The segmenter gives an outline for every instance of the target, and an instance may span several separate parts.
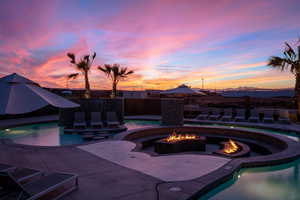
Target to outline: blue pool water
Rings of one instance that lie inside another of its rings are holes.
[[[243,169],[236,173],[234,178],[220,186],[211,191],[207,194],[199,199],[200,200],[256,200],[300,200],[300,189],[299,191],[300,181],[299,171],[300,163],[300,158],[299,160],[289,163],[281,165],[268,167],[264,167]]]
[[[84,142],[80,135],[74,134],[64,134],[63,128],[58,126],[57,123],[40,123],[42,124],[37,124],[22,126],[17,127],[3,130],[0,130],[0,138],[5,138],[13,140],[15,143],[31,145],[46,146],[57,146],[75,144],[80,144]],[[155,121],[139,121],[131,120],[126,122],[126,126],[129,130],[139,128],[147,127],[160,124]]]
[[[277,166],[243,169],[236,173],[234,178],[221,185],[199,199],[200,200],[280,200],[300,200],[300,179],[299,175],[300,159],[299,160],[289,163]],[[55,123],[46,123],[44,124],[39,124],[17,127],[5,130],[0,130],[0,138],[11,138],[14,142],[23,144],[47,146],[56,146],[70,144],[79,144],[84,142],[79,135],[73,135],[63,134],[62,129]],[[153,121],[129,120],[125,122],[129,130],[131,129],[147,127],[160,124],[159,122]],[[293,139],[299,141],[299,137],[294,133],[286,133],[281,131],[267,130],[262,131],[270,133],[284,135]],[[246,130],[261,131],[263,129],[250,128],[242,128]],[[208,125],[206,126],[219,127],[225,127],[217,124],[212,125]],[[241,128],[239,127],[229,127],[232,128]]]

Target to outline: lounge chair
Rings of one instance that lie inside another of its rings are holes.
[[[231,108],[227,109],[224,109],[224,113],[222,117],[221,118],[222,121],[231,121],[233,117],[232,110]]]
[[[254,109],[253,108],[250,112],[250,116],[248,120],[250,122],[259,122],[260,120],[260,118],[258,110]]]
[[[289,111],[287,110],[278,110],[280,111],[276,111],[276,113],[279,117],[278,118],[278,122],[281,123],[286,124],[290,124]]]
[[[101,112],[91,112],[91,127],[103,127],[102,117],[101,116]]]
[[[14,195],[14,199],[19,200],[32,200],[45,198],[51,195],[51,199],[58,199],[78,188],[78,177],[75,175],[59,173],[55,173],[47,175],[48,176],[43,176],[37,180],[24,184],[19,183],[11,174],[10,172],[0,172],[0,187],[12,192],[15,196]]]
[[[29,181],[38,177],[40,177],[44,174],[41,171],[33,169],[27,168],[18,168],[11,172],[9,173],[20,183],[24,183],[29,182]]]
[[[108,127],[115,127],[120,125],[120,123],[115,112],[107,112],[107,123]]]
[[[218,120],[221,116],[220,112],[221,114],[220,109],[213,109],[211,112],[211,113],[208,118],[210,119],[208,120]]]
[[[85,118],[85,113],[83,112],[75,112],[73,127],[76,128],[86,128],[87,126]]]
[[[3,171],[10,171],[16,169],[16,167],[9,165],[5,164],[1,164],[0,162],[0,172]]]
[[[235,121],[238,122],[245,122],[246,120],[245,109],[238,109],[236,110]]]
[[[201,113],[196,117],[196,119],[201,120],[205,120],[209,117],[210,113],[211,112],[207,109],[203,109],[202,111],[201,109]]]
[[[20,183],[24,184],[41,177],[43,174],[41,171],[33,169],[27,168],[15,168],[13,169],[11,168],[5,171],[1,171],[4,172],[9,172],[14,179],[19,183]],[[5,186],[1,185],[1,178],[0,181],[0,198],[6,195],[11,191],[6,189],[5,190]]]
[[[266,123],[273,123],[274,121],[274,111],[272,110],[266,110],[268,111],[264,111],[264,115],[263,122]]]

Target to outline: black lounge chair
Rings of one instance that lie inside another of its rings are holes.
[[[107,112],[107,123],[108,127],[117,127],[121,124],[120,123],[115,112]]]
[[[248,120],[250,122],[256,122],[254,123],[260,122],[259,111],[255,109],[254,109],[250,111],[250,116]]]
[[[291,122],[289,116],[289,111],[287,110],[277,110],[276,113],[278,116],[278,122],[281,123],[286,124],[290,124]]]
[[[87,124],[85,118],[85,113],[83,112],[75,112],[74,119],[73,127],[76,128],[83,128],[81,127],[86,128],[87,126]]]
[[[210,113],[210,110],[208,109],[203,109],[202,111],[201,109],[201,113],[196,117],[196,119],[201,120],[205,120],[209,117]]]
[[[236,112],[235,121],[238,122],[243,122],[247,121],[246,118],[245,111],[246,113],[245,109],[237,109]]]
[[[221,119],[223,120],[221,121],[231,121],[233,117],[233,113],[231,108],[227,109],[224,109],[224,113]]]
[[[10,171],[16,169],[16,167],[9,165],[5,164],[1,164],[0,162],[0,172],[3,171]]]
[[[19,183],[11,174],[10,172],[0,172],[0,186],[7,190],[12,191],[14,196],[13,198],[17,200],[32,200],[45,198],[49,199],[56,200],[73,191],[78,188],[78,178],[76,175],[59,173],[55,173],[44,176],[37,180],[24,184]]]
[[[43,174],[44,173],[38,170],[27,168],[18,168],[13,171],[9,173],[20,183],[26,183],[34,179],[41,177]]]
[[[273,123],[274,121],[274,110],[266,110],[265,112],[264,110],[264,115],[263,122],[266,123]]]
[[[7,170],[1,172],[9,172],[12,177],[19,183],[20,183],[24,184],[41,177],[43,174],[41,171],[27,168],[18,168],[12,167]],[[10,191],[5,188],[5,185],[3,185],[0,179],[0,197],[6,196]]]
[[[211,113],[208,117],[209,120],[218,120],[221,116],[220,112],[221,114],[221,110],[216,108],[214,109],[213,110],[212,108]]]
[[[91,127],[103,127],[102,117],[101,116],[101,112],[91,112]]]

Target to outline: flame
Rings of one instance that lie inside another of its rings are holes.
[[[165,141],[170,142],[176,142],[184,140],[193,140],[198,138],[199,137],[194,134],[177,134],[174,130],[172,134],[167,137],[169,138],[165,138]]]
[[[223,152],[229,154],[237,152],[239,148],[237,144],[232,140],[230,139],[229,141],[225,143],[223,151],[225,151]]]

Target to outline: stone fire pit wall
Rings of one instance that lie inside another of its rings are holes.
[[[183,99],[175,99],[167,98],[161,100],[161,114],[162,118],[161,121],[161,125],[166,126],[182,126],[184,122],[183,118],[184,112],[184,103]]]
[[[156,141],[154,146],[155,148],[155,152],[161,154],[176,153],[188,151],[205,151],[206,138],[204,137],[198,137],[198,138],[191,140],[185,140],[173,142],[169,142],[164,139],[166,138]]]

